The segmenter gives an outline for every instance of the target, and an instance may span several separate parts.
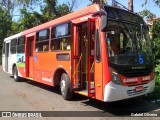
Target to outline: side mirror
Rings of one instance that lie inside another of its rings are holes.
[[[106,29],[107,21],[107,15],[105,14],[106,15],[102,14],[100,24],[100,30],[103,31],[104,31],[105,27]]]
[[[101,15],[100,26],[100,30],[102,31],[106,28],[107,22],[107,12],[103,10],[100,10],[100,11],[93,13],[93,15],[91,16]]]

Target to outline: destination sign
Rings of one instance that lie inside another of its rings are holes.
[[[125,10],[120,8],[108,6],[104,6],[105,9],[107,13],[107,17],[109,18],[116,19],[120,19],[126,21],[128,21],[136,23],[143,24],[144,22],[142,17],[141,17],[137,14],[131,13],[133,12],[127,11]]]

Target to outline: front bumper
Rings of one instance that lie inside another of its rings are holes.
[[[153,80],[146,84],[133,86],[126,86],[118,85],[112,82],[112,81],[107,84],[104,89],[104,102],[109,102],[116,101],[120,100],[127,99],[139,96],[144,95],[148,93],[150,93],[154,91],[155,84],[155,80],[153,78]],[[142,91],[137,92],[135,91],[135,87],[137,87],[138,86],[143,86],[144,88],[144,90]]]

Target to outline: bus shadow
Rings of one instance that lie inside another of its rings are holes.
[[[30,81],[30,80],[25,79],[21,81],[22,83],[22,81],[26,83],[40,88],[51,92],[57,94],[61,96],[60,86],[57,86],[53,87],[48,85],[42,84],[44,83],[39,83],[34,81]],[[75,94],[74,93],[73,98],[71,101],[80,101],[88,99],[87,97],[77,94]]]
[[[88,101],[83,102],[83,104],[91,106],[96,108],[102,111],[103,111],[104,114],[110,113],[112,117],[113,116],[131,116],[131,114],[140,113],[150,113],[152,112],[153,114],[153,111],[159,109],[160,107],[160,106],[157,105],[149,102],[149,101],[144,100],[141,98],[142,99],[138,99],[134,98],[136,99],[123,100],[123,101],[112,102],[108,103],[110,102],[105,102],[105,103],[100,101],[91,99]]]
[[[60,95],[61,95],[60,86],[56,86],[54,87],[47,85],[45,85],[45,84],[30,80],[26,79],[22,78],[24,79],[22,79],[17,83],[25,82],[25,83],[30,85],[35,86],[44,90],[51,91],[49,92],[54,93]],[[74,98],[70,101],[80,101],[85,100],[88,98],[86,97],[78,94],[74,94],[73,97]],[[13,79],[13,76],[11,76],[9,77]]]
[[[47,85],[34,81],[23,78],[20,78],[20,81],[17,82],[19,83],[23,82],[32,86],[36,86],[36,87],[49,91],[60,95],[61,94],[60,91],[59,86],[55,87],[54,87]],[[13,76],[11,76],[9,77],[13,79]]]
[[[61,95],[61,93],[59,87],[59,86],[54,87],[47,85],[45,85],[45,84],[34,81],[25,79],[22,81],[30,85],[35,86],[44,90],[46,90],[56,94]]]

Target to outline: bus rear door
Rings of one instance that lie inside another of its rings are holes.
[[[26,69],[27,67],[26,73],[27,77],[32,78],[33,78],[33,74],[34,60],[33,53],[34,55],[34,38],[36,37],[32,36],[30,37],[25,38],[27,39],[27,42],[26,47],[27,45],[26,49],[27,47],[26,52]]]
[[[5,65],[4,68],[5,66],[5,71],[8,72],[8,68],[9,58],[9,43],[4,42],[6,43],[4,44],[5,48],[5,59],[4,63],[5,61]]]

